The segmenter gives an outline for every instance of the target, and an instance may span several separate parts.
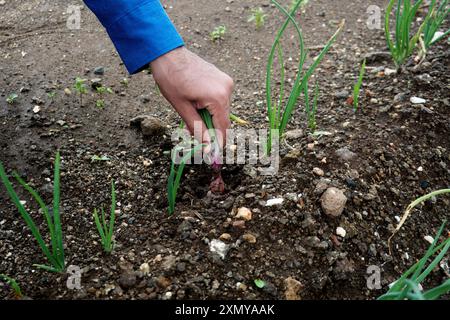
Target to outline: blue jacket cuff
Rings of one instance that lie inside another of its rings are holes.
[[[96,15],[106,29],[120,56],[130,74],[137,73],[147,66],[150,62],[156,59],[160,56],[174,49],[184,45],[184,42],[158,0],[85,0],[86,4]]]

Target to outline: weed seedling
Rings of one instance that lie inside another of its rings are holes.
[[[357,81],[355,84],[353,92],[353,106],[354,112],[357,112],[358,111],[359,103],[360,92],[363,81],[364,76],[365,72],[366,64],[366,60],[364,60],[361,67]]]
[[[50,264],[50,266],[44,265],[34,265],[37,267],[48,271],[57,272],[63,272],[65,268],[65,261],[62,231],[60,217],[60,153],[58,152],[55,157],[54,168],[53,203],[53,211],[51,215],[49,209],[37,192],[22,179],[15,171],[13,175],[20,185],[31,194],[31,195],[39,205],[47,223],[50,237],[51,246],[49,248],[42,237],[38,228],[20,200],[7,176],[2,163],[0,161],[0,178],[6,188],[8,194],[33,235]]]
[[[112,239],[113,237],[115,218],[116,203],[116,199],[115,186],[112,180],[111,187],[111,207],[110,211],[109,224],[106,222],[105,212],[102,206],[101,211],[101,220],[98,214],[97,209],[94,209],[93,217],[98,231],[101,238],[101,241],[103,248],[106,253],[111,253],[112,249],[113,251],[114,244]]]
[[[20,287],[16,281],[16,280],[3,274],[0,274],[0,280],[2,280],[8,284],[14,292],[14,295],[16,299],[22,299],[23,295]]]
[[[75,80],[74,89],[79,93],[80,97],[80,106],[83,106],[83,99],[82,101],[83,95],[87,93],[87,87],[85,83],[87,81],[86,79],[82,79],[78,77]]]
[[[278,135],[282,136],[297,104],[297,101],[300,95],[305,92],[305,88],[307,83],[317,67],[331,47],[345,23],[343,20],[338,29],[330,39],[319,54],[314,60],[307,70],[303,70],[307,55],[307,51],[304,45],[302,33],[298,25],[293,16],[302,2],[298,1],[290,13],[285,10],[278,2],[272,0],[272,3],[286,16],[286,20],[278,32],[276,36],[269,55],[266,71],[266,100],[270,131],[267,143],[265,145],[266,154],[270,154],[272,145],[272,139],[274,132],[278,131]],[[281,45],[281,39],[289,23],[292,23],[296,32],[299,44],[299,61],[297,74],[289,95],[287,102],[283,108],[284,96],[285,66],[283,56],[283,51]],[[278,103],[274,103],[272,96],[272,75],[275,58],[277,54],[281,77]]]
[[[210,37],[213,42],[215,42],[219,40],[223,40],[225,34],[227,30],[228,29],[224,26],[218,26],[210,33]]]
[[[249,17],[248,22],[255,22],[256,29],[260,29],[264,24],[265,23],[265,19],[267,16],[264,11],[261,7],[253,9],[252,8],[252,13]]]
[[[309,0],[291,0],[291,4],[289,8],[289,12],[292,12],[298,3],[300,3],[300,5],[299,7],[303,13],[305,11],[305,7]],[[297,10],[296,8],[295,10]]]
[[[8,104],[12,105],[16,103],[18,99],[18,95],[16,93],[12,93],[7,96],[6,101]]]
[[[107,93],[112,94],[113,92],[111,88],[102,86],[100,86],[96,88],[97,93],[103,98],[97,100],[96,102],[96,106],[99,108],[104,108],[105,104],[105,101],[103,97],[105,93]]]
[[[262,289],[266,286],[266,282],[260,279],[255,279],[254,282],[255,286],[260,289]]]

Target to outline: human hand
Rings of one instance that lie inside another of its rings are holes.
[[[206,127],[197,111],[199,109],[206,108],[212,116],[213,122],[217,135],[222,138],[218,141],[222,148],[226,140],[226,131],[230,126],[230,120],[229,120],[231,96],[234,85],[232,78],[184,47],[179,48],[169,52],[150,63],[154,78],[159,87],[162,94],[167,99],[180,115],[189,130],[197,140],[205,144],[209,145],[211,140]],[[194,128],[196,123],[201,126],[201,131],[195,132]],[[196,136],[201,132],[202,137]]]

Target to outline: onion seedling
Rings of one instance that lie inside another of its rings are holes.
[[[17,102],[18,96],[16,93],[12,93],[8,95],[6,99],[6,102],[11,105],[15,104]]]
[[[176,157],[177,153],[181,149],[175,147],[172,152],[172,159],[170,172],[167,185],[168,201],[169,205],[168,210],[171,216],[175,211],[176,198],[177,194],[180,184],[182,175],[187,161],[197,152],[203,147],[203,144],[198,144],[182,157],[176,166],[177,161]]]
[[[410,0],[390,0],[390,1],[386,10],[385,21],[385,33],[386,41],[394,62],[398,70],[412,54],[419,40],[421,34],[430,17],[428,15],[420,26],[417,32],[411,36],[411,30],[419,8],[423,0],[418,0],[412,5]],[[390,15],[396,2],[397,2],[395,20],[395,27],[394,42],[392,39],[390,27]]]
[[[75,90],[79,93],[80,97],[80,106],[83,106],[83,99],[82,101],[83,95],[87,93],[87,87],[85,83],[86,81],[86,79],[84,79],[77,77],[75,80],[74,86],[73,86]]]
[[[317,83],[316,83],[314,92],[314,96],[312,104],[312,106],[309,97],[308,89],[308,84],[306,83],[304,91],[305,103],[305,108],[307,119],[308,128],[310,129],[311,133],[315,133],[317,126],[316,119],[317,107],[318,103],[319,87]]]
[[[16,281],[16,280],[3,274],[0,274],[0,280],[2,280],[8,284],[14,292],[14,295],[16,299],[22,299],[23,295],[20,287]]]
[[[115,185],[113,180],[111,183],[111,205],[110,212],[109,223],[106,222],[105,212],[103,206],[101,209],[101,220],[99,216],[97,209],[94,209],[93,217],[98,231],[101,238],[101,243],[105,252],[110,254],[113,249],[114,245],[113,239],[112,241],[114,229],[116,204],[116,200]]]
[[[271,151],[273,131],[278,130],[278,135],[282,136],[296,106],[299,96],[304,92],[306,84],[333,44],[344,25],[346,21],[342,21],[338,29],[326,44],[308,69],[304,70],[304,65],[307,55],[307,50],[304,45],[302,32],[299,27],[293,16],[301,4],[301,1],[297,2],[293,9],[289,13],[276,1],[272,0],[272,3],[286,16],[286,20],[278,32],[271,49],[268,59],[266,71],[266,100],[270,131],[266,147],[266,154],[270,154]],[[283,109],[284,93],[284,83],[285,67],[283,59],[283,52],[280,41],[289,23],[292,23],[296,32],[299,44],[299,60],[298,69],[287,103]],[[272,74],[275,57],[275,53],[277,55],[280,67],[281,80],[280,90],[280,94],[278,102],[274,103],[272,97]]]
[[[444,0],[437,6],[437,0],[431,0],[428,13],[428,19],[426,19],[425,25],[423,29],[423,41],[421,38],[421,54],[423,59],[424,59],[428,50],[432,45],[450,35],[450,29],[446,30],[448,31],[440,32],[438,31],[449,14],[450,13],[450,9],[448,0]]]
[[[217,26],[210,34],[211,39],[214,43],[215,42],[219,40],[223,40],[225,34],[227,30],[228,29],[224,26]]]
[[[354,87],[353,94],[353,106],[354,112],[357,112],[358,111],[359,103],[360,92],[363,81],[364,76],[365,72],[366,65],[366,61],[364,58],[359,74],[359,76],[356,83]]]
[[[450,292],[450,279],[447,280],[439,286],[424,292],[421,287],[421,284],[426,278],[435,268],[440,263],[447,253],[450,247],[450,237],[448,237],[437,246],[438,241],[444,230],[446,222],[444,222],[434,240],[424,256],[401,276],[397,281],[395,281],[387,293],[377,299],[382,300],[434,300],[449,292]],[[433,257],[436,254],[438,254],[431,262],[428,266],[426,265],[429,259]]]
[[[0,177],[12,201],[17,208],[20,214],[26,223],[47,259],[50,265],[33,265],[39,268],[53,272],[63,272],[65,268],[65,261],[63,241],[62,231],[60,217],[60,153],[58,152],[55,157],[54,168],[53,203],[53,211],[51,214],[49,209],[37,192],[22,179],[15,171],[13,175],[20,185],[27,191],[28,191],[39,205],[47,222],[51,245],[50,247],[46,244],[36,224],[27,211],[14,190],[11,183],[8,178],[1,162],[0,163]]]
[[[255,22],[256,29],[260,29],[264,24],[265,23],[265,19],[267,16],[264,11],[261,7],[257,8],[252,9],[252,14],[249,16],[248,21],[249,22]]]

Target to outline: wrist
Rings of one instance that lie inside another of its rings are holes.
[[[152,71],[156,66],[160,65],[164,65],[171,64],[175,62],[179,62],[185,55],[187,51],[187,50],[184,45],[180,47],[176,48],[167,52],[151,62],[150,62],[149,66]]]

